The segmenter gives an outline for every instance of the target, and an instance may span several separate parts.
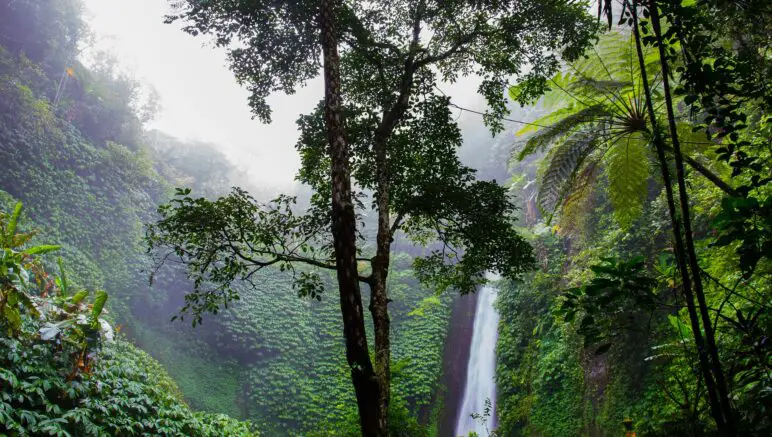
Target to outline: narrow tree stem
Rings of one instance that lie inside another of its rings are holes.
[[[711,171],[694,159],[688,156],[683,156],[684,161],[691,167],[702,175],[729,196],[740,197],[740,195],[737,191]]]
[[[722,412],[726,423],[726,435],[735,435],[732,407],[729,400],[726,381],[723,372],[719,357],[710,315],[708,311],[700,274],[700,270],[693,239],[690,217],[690,210],[687,190],[686,190],[684,166],[676,124],[669,81],[669,69],[666,50],[662,36],[660,18],[656,0],[649,0],[649,9],[652,25],[657,42],[662,72],[663,88],[668,116],[668,122],[674,154],[681,209],[688,259],[694,283],[694,290],[697,297],[708,349],[713,365],[713,370],[716,384],[720,398]]]
[[[632,0],[631,11],[633,18],[633,28],[638,60],[647,109],[652,126],[655,147],[661,170],[666,193],[668,208],[672,226],[675,246],[675,254],[680,273],[690,321],[698,354],[700,368],[704,378],[708,394],[712,415],[719,429],[723,429],[725,425],[715,388],[715,384],[706,353],[692,290],[691,280],[685,258],[685,250],[681,230],[681,226],[677,214],[669,169],[665,153],[665,145],[657,123],[656,113],[654,109],[641,42],[637,11],[637,0]]]

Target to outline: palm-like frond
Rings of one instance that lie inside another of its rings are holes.
[[[596,123],[601,119],[610,115],[606,108],[601,105],[595,105],[577,110],[556,111],[536,121],[535,124],[540,124],[551,123],[548,127],[542,128],[527,138],[522,149],[517,156],[517,160],[522,160],[526,157],[534,153],[543,151],[560,139],[569,136],[584,125]],[[555,115],[559,116],[559,120],[550,121],[556,119]]]
[[[542,102],[549,107],[561,101],[562,105],[540,119],[517,133],[528,135],[517,155],[519,161],[530,155],[550,149],[544,166],[545,170],[540,185],[538,206],[550,218],[562,204],[581,202],[587,192],[584,182],[595,179],[581,175],[596,175],[595,166],[604,167],[609,180],[609,197],[619,223],[626,228],[642,210],[649,169],[646,146],[649,136],[647,113],[639,79],[640,75],[635,49],[626,34],[612,34],[603,38],[593,55],[567,66],[563,72],[552,79],[552,89]],[[656,68],[656,57],[648,60]]]
[[[542,212],[551,219],[555,212],[558,204],[570,190],[573,181],[584,160],[595,149],[595,136],[588,132],[578,132],[568,138],[552,150],[547,162],[547,167],[540,181],[539,190],[537,197],[538,205]]]
[[[560,206],[560,228],[568,230],[578,230],[583,229],[586,217],[585,213],[588,212],[590,194],[600,172],[601,166],[600,159],[595,158],[597,154],[593,153],[586,158],[581,170],[576,174],[569,187]]]
[[[605,155],[606,171],[608,178],[608,195],[613,208],[616,220],[623,229],[629,228],[635,218],[641,214],[646,196],[647,181],[650,174],[649,162],[647,152],[646,141],[640,136],[631,135],[617,140],[610,148]]]

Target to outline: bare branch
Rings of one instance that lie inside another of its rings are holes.
[[[462,53],[464,46],[465,46],[473,41],[478,37],[482,36],[486,34],[477,27],[473,31],[459,38],[453,45],[443,52],[430,56],[424,57],[415,64],[419,68],[427,65],[445,60],[457,53]]]
[[[398,213],[390,229],[390,236],[392,239],[394,235],[401,225],[405,215],[404,213]]]

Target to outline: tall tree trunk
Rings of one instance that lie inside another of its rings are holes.
[[[389,228],[389,208],[387,206],[378,210],[379,216],[376,255],[373,260],[373,273],[372,280],[370,310],[373,318],[375,334],[375,371],[378,379],[381,407],[379,420],[384,430],[387,429],[390,398],[391,373],[390,366],[390,318],[388,312],[387,278],[390,260],[390,248],[391,240]],[[388,190],[383,195],[377,194],[377,202],[388,205]]]
[[[409,98],[413,75],[412,60],[406,64],[407,69],[397,102],[386,112],[375,133],[373,146],[375,151],[377,188],[375,195],[378,212],[378,224],[376,246],[376,254],[372,261],[372,274],[370,310],[373,318],[375,332],[376,366],[376,373],[378,377],[381,396],[383,421],[387,421],[390,398],[390,320],[388,312],[388,300],[387,279],[390,262],[390,248],[394,231],[390,222],[390,194],[389,171],[387,156],[387,141],[396,126],[403,117],[409,105]]]
[[[387,424],[390,399],[391,372],[390,367],[390,320],[388,312],[388,300],[387,279],[390,262],[390,249],[393,236],[401,218],[397,217],[393,228],[390,222],[390,180],[388,156],[388,140],[408,109],[416,67],[415,58],[418,47],[420,28],[420,22],[425,6],[421,1],[414,12],[413,37],[407,57],[397,99],[391,107],[384,111],[383,116],[374,135],[373,144],[375,155],[376,191],[375,195],[378,212],[378,225],[375,257],[372,261],[372,272],[370,309],[373,319],[375,334],[375,366],[379,384],[381,407],[381,423]]]
[[[735,435],[733,411],[728,394],[727,386],[720,361],[711,320],[708,310],[701,279],[701,273],[694,245],[690,216],[690,210],[687,189],[686,191],[684,164],[677,130],[669,81],[669,69],[666,50],[663,42],[658,8],[656,0],[649,0],[649,9],[654,33],[659,51],[665,100],[668,117],[668,122],[674,154],[676,172],[688,259],[694,283],[694,289],[698,302],[709,355],[712,361],[715,380],[726,425],[726,435]]]
[[[394,231],[390,222],[390,194],[389,171],[387,156],[387,140],[405,113],[408,106],[410,90],[412,83],[412,66],[408,64],[408,68],[398,100],[392,108],[386,112],[375,134],[373,147],[375,151],[377,189],[375,194],[378,213],[378,224],[375,256],[372,261],[372,274],[370,310],[374,321],[376,354],[375,363],[381,396],[383,421],[387,421],[390,396],[391,373],[390,368],[390,320],[388,312],[388,300],[387,279],[390,262],[390,248]]]
[[[391,380],[390,361],[390,320],[388,312],[388,306],[387,279],[390,261],[391,230],[390,225],[390,193],[386,144],[386,137],[391,134],[379,129],[374,140],[374,146],[376,158],[376,168],[377,190],[375,194],[378,211],[378,224],[376,246],[376,254],[372,261],[372,276],[370,310],[373,319],[375,334],[375,369],[379,384],[381,408],[379,420],[387,425],[390,397],[390,384]]]
[[[681,278],[691,326],[695,340],[701,372],[705,381],[711,412],[719,430],[724,430],[725,424],[721,407],[716,391],[715,383],[704,344],[694,298],[691,281],[685,258],[686,254],[681,232],[681,228],[676,209],[669,168],[665,153],[665,144],[659,129],[652,99],[641,42],[638,22],[637,7],[637,0],[632,0],[633,29],[642,83],[644,90],[647,110],[652,126],[655,147],[661,170],[666,193],[668,208],[673,232],[675,247],[675,254]]]
[[[343,122],[340,71],[340,60],[337,48],[337,37],[335,29],[335,0],[321,0],[320,24],[324,66],[325,94],[325,122],[327,130],[331,163],[332,197],[332,231],[346,347],[346,355],[356,396],[362,433],[366,437],[380,437],[386,434],[380,423],[381,404],[378,382],[370,360],[365,328],[361,294],[356,261],[356,221],[351,192],[348,146]]]

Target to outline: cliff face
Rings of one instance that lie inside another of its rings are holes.
[[[443,356],[443,367],[439,390],[436,396],[437,400],[442,403],[442,409],[438,418],[439,436],[453,436],[465,384],[467,364],[469,359],[469,348],[471,343],[474,324],[474,317],[476,309],[476,295],[465,295],[456,299],[453,305],[451,315],[451,321],[446,339]]]

